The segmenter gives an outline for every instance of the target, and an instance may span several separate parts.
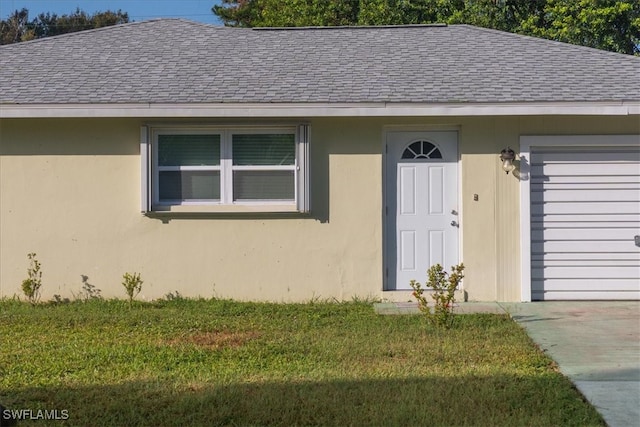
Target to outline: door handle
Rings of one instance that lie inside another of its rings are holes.
[[[451,226],[457,227],[459,226],[458,222],[457,222],[454,220],[450,222]]]

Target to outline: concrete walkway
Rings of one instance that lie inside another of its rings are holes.
[[[525,328],[532,339],[551,357],[557,362],[561,370],[577,387],[602,415],[610,427],[640,426],[640,301],[620,302],[593,301],[585,302],[553,302],[500,304],[513,318]]]
[[[456,310],[460,313],[507,313],[522,326],[543,351],[556,361],[562,371],[602,415],[610,427],[640,426],[640,302],[573,301],[569,302],[501,303],[460,303]],[[385,303],[376,305],[376,311],[382,314],[406,314],[419,312],[415,303]]]

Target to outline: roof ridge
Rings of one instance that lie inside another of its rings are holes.
[[[523,39],[528,39],[540,43],[546,43],[579,49],[586,50],[590,52],[597,52],[603,54],[610,54],[618,57],[622,56],[626,58],[634,58],[640,61],[640,56],[633,55],[617,52],[581,45],[540,37],[524,34],[510,32],[502,30],[466,24],[451,24],[450,27],[465,27],[480,31],[501,34],[508,37]]]
[[[438,28],[446,27],[449,25],[445,23],[432,23],[428,24],[411,24],[389,25],[351,25],[329,26],[311,26],[289,27],[251,27],[251,30],[260,31],[271,31],[278,30],[276,31],[289,30],[293,31],[308,30],[327,30],[350,29],[358,30],[363,29],[385,29],[408,28],[431,28],[429,27]]]
[[[5,48],[11,46],[39,43],[57,40],[63,38],[75,37],[102,31],[107,31],[123,27],[127,27],[143,25],[155,23],[161,21],[180,21],[186,24],[199,25],[211,28],[216,28],[217,26],[210,24],[202,23],[182,18],[164,17],[162,18],[155,18],[146,20],[127,22],[125,23],[77,31],[51,36],[34,39],[11,44],[0,45],[0,48]]]

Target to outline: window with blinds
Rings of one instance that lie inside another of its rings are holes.
[[[184,128],[155,128],[151,130],[148,140],[142,142],[141,153],[149,159],[149,170],[147,186],[151,193],[149,199],[150,210],[160,210],[164,207],[188,205],[289,205],[300,211],[308,211],[307,130],[306,125],[288,128],[251,128],[247,129],[209,128],[188,129]],[[143,169],[147,168],[143,158]],[[147,135],[146,129],[142,134]]]
[[[233,201],[263,200],[295,201],[295,134],[232,134],[232,157]]]
[[[158,198],[159,203],[175,204],[185,201],[219,201],[221,193],[221,180],[220,176],[221,166],[221,134],[159,134],[157,140],[157,154]]]

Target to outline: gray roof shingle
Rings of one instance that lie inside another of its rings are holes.
[[[177,19],[162,19],[126,24],[0,47],[0,104],[144,103],[450,103],[577,101],[640,101],[640,58],[464,25],[436,26],[309,28],[299,29],[248,29],[219,27]]]

